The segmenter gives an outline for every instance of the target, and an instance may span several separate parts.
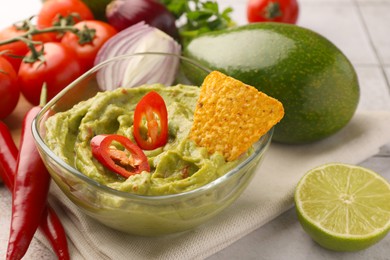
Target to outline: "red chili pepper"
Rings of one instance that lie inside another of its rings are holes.
[[[7,259],[21,259],[27,250],[36,230],[38,227],[45,211],[49,187],[51,178],[45,166],[42,161],[35,144],[32,134],[31,128],[33,120],[42,107],[36,106],[29,110],[24,117],[22,128],[22,134],[20,144],[20,149],[16,165],[14,187],[13,191],[11,229],[8,244],[7,255]]]
[[[162,97],[155,91],[151,91],[143,97],[137,105],[135,109],[134,116],[134,127],[133,134],[136,141],[138,145],[141,149],[148,150],[152,150],[165,145],[168,139],[168,115],[166,106],[164,101]],[[142,130],[144,119],[146,119],[147,134],[145,135],[142,134]]]
[[[16,168],[16,165],[18,153],[18,149],[15,144],[13,140],[12,136],[7,126],[4,122],[0,121],[0,173],[4,183],[8,188],[12,192],[14,185],[14,172]]]
[[[150,167],[146,156],[142,150],[129,139],[120,135],[112,134],[110,135],[98,135],[92,138],[91,143],[90,143],[93,156],[104,166],[110,170],[126,178],[130,177],[132,175],[140,173],[143,171],[150,171]],[[123,146],[125,150],[120,150],[113,146],[113,142],[117,142]]]
[[[17,164],[18,150],[12,138],[12,136],[7,126],[0,120],[0,175],[8,189],[12,192],[14,188],[15,174],[14,174]],[[59,260],[68,260],[70,259],[67,242],[65,231],[60,220],[54,210],[47,203],[45,212],[40,222],[40,228],[51,244]]]
[[[48,203],[43,217],[40,222],[40,226],[41,231],[45,234],[45,236],[51,244],[53,249],[59,260],[70,260],[69,252],[66,235],[64,228],[59,218],[53,208],[51,208]]]

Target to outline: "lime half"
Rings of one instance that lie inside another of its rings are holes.
[[[354,251],[364,249],[374,244],[386,236],[390,228],[390,185],[388,181],[376,173],[368,169],[362,167],[337,163],[331,163],[310,170],[299,182],[296,188],[295,195],[295,201],[298,218],[303,228],[317,243],[326,248],[337,251]]]

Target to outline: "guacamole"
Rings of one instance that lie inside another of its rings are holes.
[[[45,142],[60,158],[90,178],[113,189],[143,195],[162,195],[179,193],[192,190],[202,186],[223,175],[237,165],[243,158],[227,163],[220,153],[209,154],[206,148],[198,147],[188,136],[192,124],[194,111],[200,90],[197,86],[178,85],[169,87],[159,84],[141,86],[136,88],[120,88],[113,91],[100,92],[94,97],[79,103],[67,111],[58,113],[47,119],[46,126],[46,135]],[[95,159],[91,152],[90,141],[95,135],[104,134],[119,134],[127,137],[135,143],[133,135],[133,119],[134,109],[143,96],[153,90],[160,94],[166,103],[168,114],[169,138],[165,146],[149,151],[145,151],[150,167],[150,172],[144,172],[125,178],[107,169]]]

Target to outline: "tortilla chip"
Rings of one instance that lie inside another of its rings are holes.
[[[194,113],[194,121],[190,133],[190,138],[196,142],[198,146],[205,147],[210,153],[221,152],[227,161],[231,161],[236,159],[256,142],[276,124],[284,117],[284,109],[282,103],[275,99],[242,82],[217,71],[212,71],[205,79],[201,87],[201,92]]]

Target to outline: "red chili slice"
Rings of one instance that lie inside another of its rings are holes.
[[[162,97],[155,91],[151,91],[143,97],[137,105],[135,109],[134,116],[134,127],[133,134],[136,141],[138,145],[141,149],[148,150],[152,150],[165,145],[168,139],[168,115],[166,106],[164,101]],[[146,136],[141,134],[141,130],[143,125],[144,118],[146,121],[147,132]]]
[[[150,172],[150,167],[146,156],[142,150],[135,144],[129,139],[123,136],[114,134],[108,135],[98,135],[92,138],[91,143],[92,154],[102,165],[106,167],[110,170],[126,178],[130,177],[131,175],[138,174],[144,171]],[[125,149],[123,151],[118,149],[111,144],[115,141],[121,144]]]

